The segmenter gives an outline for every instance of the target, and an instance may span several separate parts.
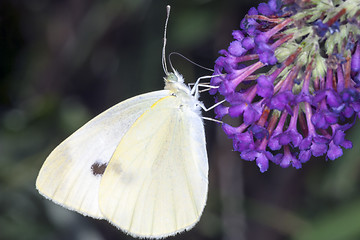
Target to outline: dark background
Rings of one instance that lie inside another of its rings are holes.
[[[0,0],[0,215],[0,240],[55,239],[103,240],[101,239],[132,239],[105,221],[95,220],[67,210],[41,197],[35,188],[35,179],[43,162],[54,147],[90,119],[111,106],[134,95],[163,88],[161,57],[163,30],[165,19],[165,5],[172,4],[172,10],[168,30],[168,53],[175,51],[202,65],[212,68],[220,50],[227,47],[232,39],[231,31],[238,28],[240,22],[250,7],[258,5],[259,1],[212,0],[179,1],[121,0],[33,0]],[[234,239],[263,240],[294,239],[298,240],[327,239],[360,239],[360,160],[360,130],[357,125],[349,131],[348,138],[353,141],[354,148],[345,152],[344,156],[333,162],[320,158],[313,158],[299,170],[285,169],[272,165],[267,172],[261,174],[255,163],[241,160],[238,153],[232,151],[231,142],[214,122],[205,121],[210,169],[208,202],[200,222],[190,231],[169,239]],[[198,77],[212,74],[195,66],[181,58],[174,56],[172,60],[174,67],[183,74],[187,82],[194,82]],[[201,99],[208,106],[213,105],[213,100],[206,92]],[[214,117],[210,111],[206,116]]]

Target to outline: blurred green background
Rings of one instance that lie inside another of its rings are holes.
[[[131,96],[163,88],[161,57],[162,40],[166,4],[172,4],[172,11],[169,24],[167,52],[177,51],[198,63],[211,68],[218,55],[217,51],[227,47],[232,38],[231,31],[238,28],[240,22],[250,7],[258,5],[259,1],[211,0],[178,1],[114,0],[33,0],[0,0],[0,215],[0,240],[59,239],[99,240],[132,239],[105,221],[95,220],[67,210],[40,196],[35,188],[35,179],[43,162],[54,147],[90,119],[111,106]],[[231,151],[232,145],[217,125],[206,121],[206,129],[210,169],[208,202],[201,220],[192,230],[169,239],[223,239],[276,240],[280,239],[313,240],[360,239],[360,151],[359,126],[355,126],[348,134],[354,145],[354,149],[346,150],[343,158],[326,162],[324,158],[314,158],[300,170],[286,169],[271,165],[268,172],[261,174],[254,163],[241,160],[238,153]],[[180,71],[188,82],[193,82],[197,77],[212,74],[174,55],[172,62],[176,69]],[[209,95],[204,93],[201,100],[209,107],[213,102]],[[211,111],[206,116],[214,116]]]

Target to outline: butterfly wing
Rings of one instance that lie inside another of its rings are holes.
[[[101,211],[106,219],[130,235],[138,237],[161,238],[192,228],[200,218],[206,202],[208,183],[208,165],[203,123],[201,117],[198,113],[188,109],[183,109],[177,97],[168,95],[156,103],[139,118],[124,136],[115,151],[101,180],[99,195],[99,203]]]
[[[103,218],[98,205],[98,193],[101,177],[106,167],[120,140],[141,114],[142,114],[161,98],[170,94],[166,89],[137,96],[124,101],[112,107],[99,115],[87,123],[65,140],[53,150],[44,163],[37,178],[36,187],[42,195],[67,208],[95,218]]]

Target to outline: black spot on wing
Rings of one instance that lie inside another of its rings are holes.
[[[94,176],[101,176],[103,175],[105,170],[107,166],[107,164],[106,163],[102,163],[96,162],[91,166],[91,170]]]

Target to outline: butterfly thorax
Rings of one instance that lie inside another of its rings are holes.
[[[191,107],[189,108],[196,112],[200,111],[200,103],[196,97],[191,94],[191,90],[188,86],[184,84],[184,80],[183,76],[176,71],[174,69],[174,73],[170,73],[164,78],[165,84],[165,90],[170,90],[174,96],[178,97],[181,102],[181,105]]]

